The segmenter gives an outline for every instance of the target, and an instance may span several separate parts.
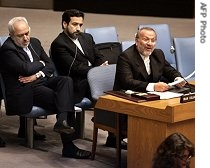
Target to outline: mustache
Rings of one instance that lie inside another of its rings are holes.
[[[74,39],[78,38],[78,36],[82,33],[80,31],[76,31],[73,33],[73,37]]]
[[[76,31],[72,34],[76,34],[77,35],[82,33],[78,30]]]

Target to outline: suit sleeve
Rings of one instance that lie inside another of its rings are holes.
[[[31,44],[35,51],[35,56],[36,56],[39,58],[37,59],[38,60],[34,59],[34,63],[36,64],[40,64],[40,60],[44,61],[45,65],[46,66],[42,66],[39,70],[43,72],[47,77],[50,77],[54,71],[55,69],[54,65],[51,59],[46,53],[43,48],[40,41],[38,39],[34,39],[34,43],[32,39],[31,42],[32,40],[32,44]]]

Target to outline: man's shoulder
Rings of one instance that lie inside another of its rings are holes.
[[[15,47],[14,43],[10,37],[3,43],[3,45],[1,47],[2,52],[3,50],[7,50],[10,49],[15,48]]]
[[[41,42],[38,38],[34,37],[30,37],[30,42],[41,43]]]
[[[153,54],[158,55],[163,55],[164,54],[162,50],[157,48],[155,48],[153,52]]]
[[[83,38],[87,39],[91,39],[92,41],[93,37],[91,34],[87,33],[81,32],[80,36]]]
[[[63,42],[65,38],[66,38],[68,37],[64,34],[66,33],[61,32],[61,34],[60,32],[54,40],[53,40],[51,44],[58,43],[59,43]]]

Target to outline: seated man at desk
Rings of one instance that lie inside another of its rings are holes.
[[[182,79],[182,75],[166,61],[163,51],[155,48],[157,40],[157,35],[154,29],[147,27],[143,27],[137,31],[135,38],[135,44],[133,45],[123,52],[121,54],[118,58],[118,62],[117,63],[115,81],[113,90],[130,90],[139,92],[156,91],[162,92],[166,91],[170,88],[168,84],[164,81],[170,82]],[[110,132],[107,138],[111,142],[116,143],[116,137],[112,134]],[[180,88],[187,84],[185,80],[182,81],[175,86]]]

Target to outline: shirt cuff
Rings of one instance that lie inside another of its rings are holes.
[[[146,91],[154,91],[154,84],[156,83],[149,83],[146,88]]]
[[[45,74],[41,71],[38,72],[40,73],[42,77],[45,77]]]
[[[45,67],[45,62],[40,60],[39,62],[43,64]]]
[[[182,77],[177,77],[173,80],[175,81],[183,79]]]

